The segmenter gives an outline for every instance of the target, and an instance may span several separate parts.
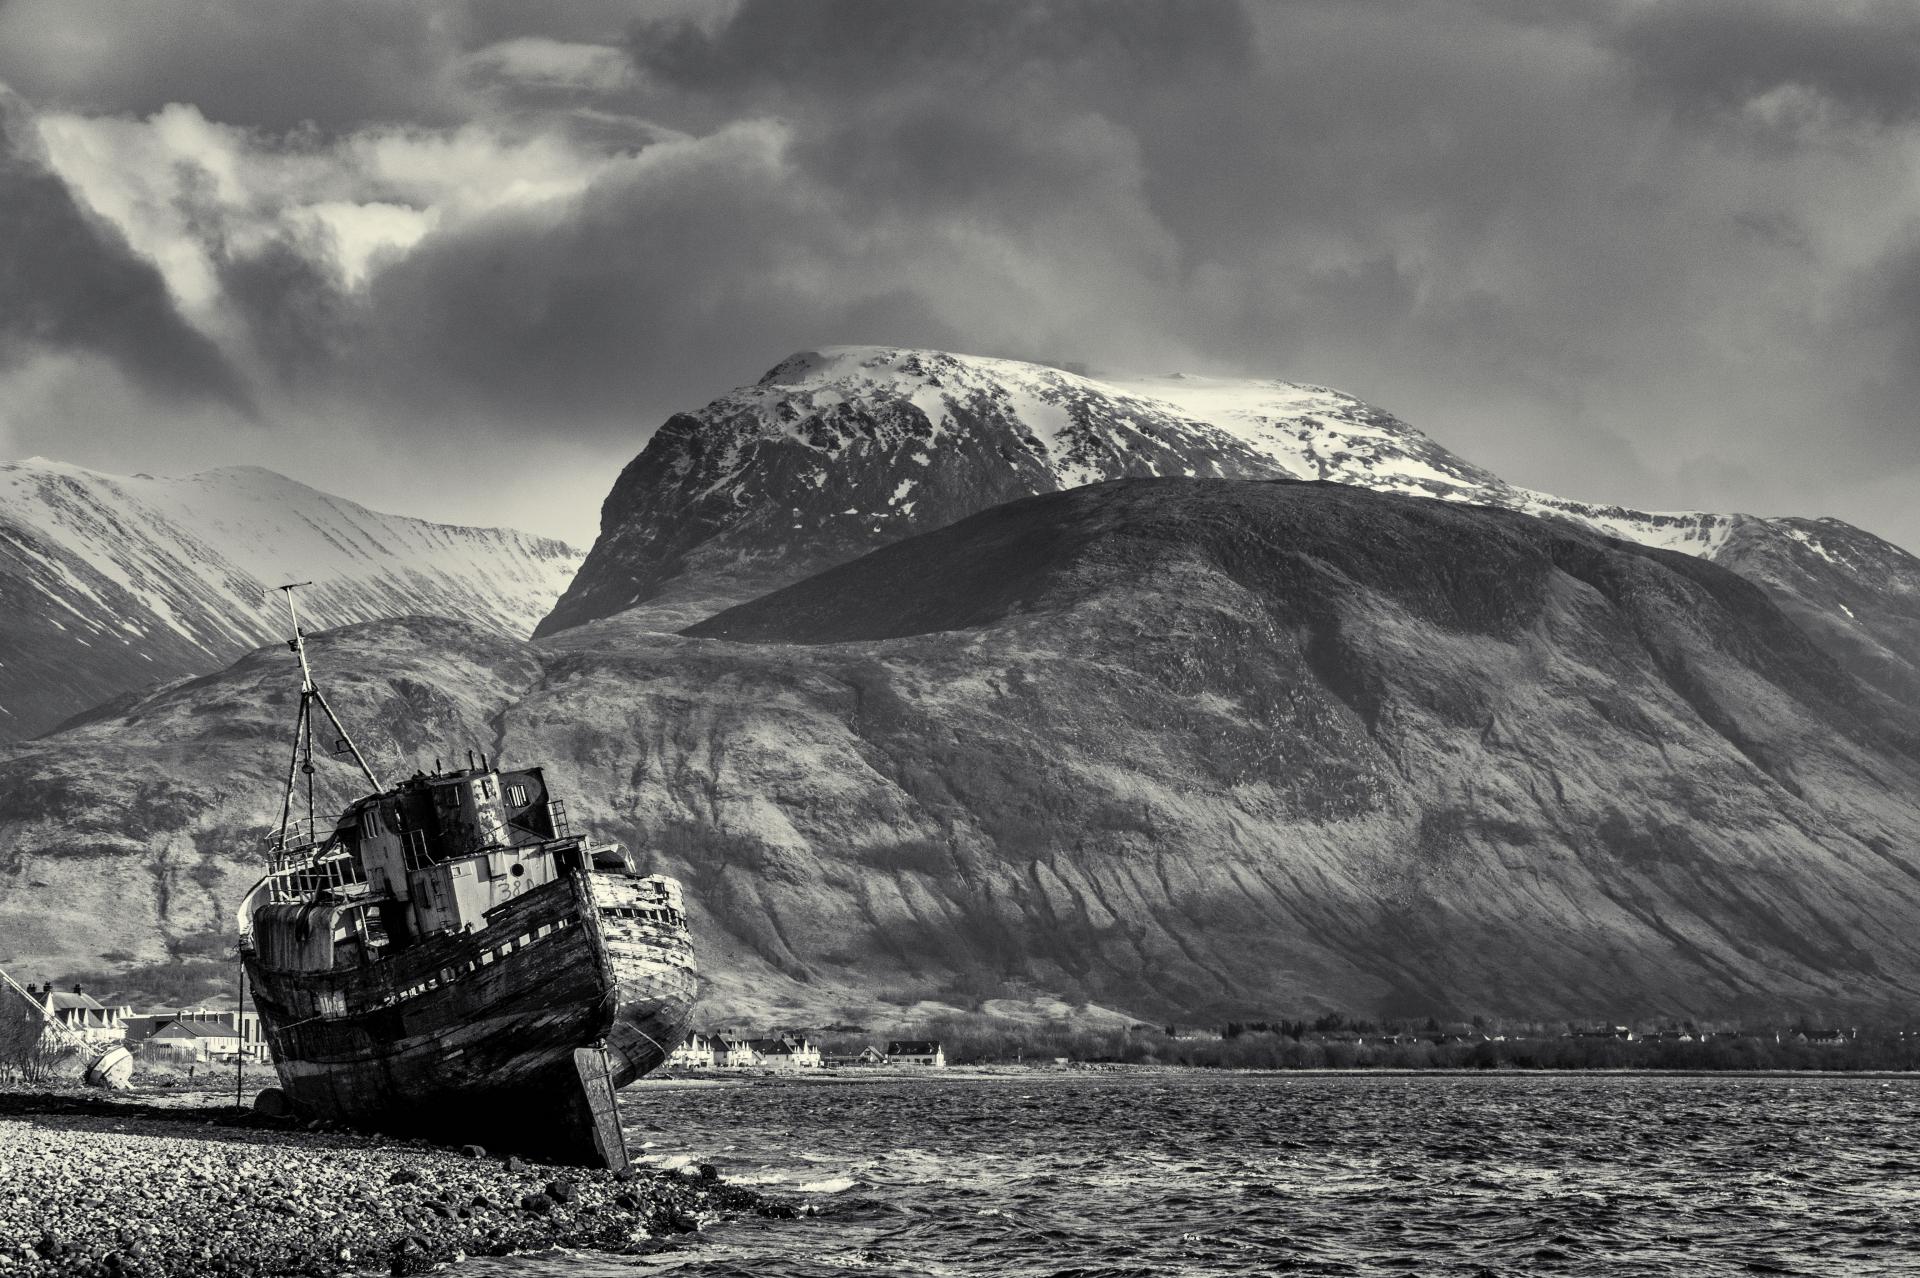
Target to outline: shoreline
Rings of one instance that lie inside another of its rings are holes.
[[[1920,1070],[1729,1069],[1622,1067],[1541,1068],[1409,1067],[1400,1066],[1277,1068],[1098,1062],[1083,1062],[1065,1066],[1003,1064],[950,1066],[945,1068],[887,1067],[782,1071],[753,1070],[700,1072],[649,1076],[630,1085],[623,1096],[653,1088],[704,1088],[793,1083],[827,1085],[904,1081],[933,1082],[1054,1079],[1085,1080],[1106,1077],[1228,1077],[1262,1078],[1423,1077],[1480,1078],[1677,1077],[1920,1080]]]
[[[117,1278],[418,1273],[474,1255],[499,1256],[558,1248],[615,1255],[645,1255],[671,1250],[712,1223],[751,1216],[786,1219],[812,1213],[790,1201],[724,1182],[710,1167],[666,1170],[639,1165],[621,1174],[494,1157],[483,1151],[268,1119],[234,1106],[224,1089],[144,1088],[116,1095],[80,1089],[46,1092],[0,1088],[0,1275],[110,1275]],[[930,1069],[878,1068],[799,1073],[655,1077],[638,1082],[622,1096],[639,1100],[649,1089],[687,1091],[734,1087],[847,1086],[906,1081],[916,1085],[1197,1079],[1462,1078],[1489,1080],[1685,1077],[1879,1081],[1914,1080],[1920,1073],[1895,1071],[1567,1069],[1219,1069],[1200,1066],[1090,1063],[1076,1066],[1003,1064]]]
[[[417,1273],[473,1255],[502,1255],[557,1248],[636,1256],[667,1250],[714,1222],[739,1216],[796,1217],[804,1212],[785,1200],[726,1183],[706,1168],[670,1173],[637,1167],[625,1173],[555,1166],[333,1128],[317,1130],[266,1120],[231,1105],[154,1104],[145,1096],[0,1091],[0,1164],[8,1173],[0,1192],[0,1275],[229,1276]]]

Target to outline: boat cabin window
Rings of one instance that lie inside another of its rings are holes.
[[[507,802],[513,807],[524,807],[528,804],[529,798],[528,791],[524,785],[512,784],[507,787]]]

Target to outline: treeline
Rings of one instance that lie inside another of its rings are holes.
[[[1124,1028],[1092,1030],[1061,1025],[1012,1023],[985,1016],[941,1018],[892,1036],[940,1039],[953,1064],[1040,1063],[1063,1058],[1076,1063],[1160,1064],[1241,1069],[1505,1069],[1522,1070],[1617,1069],[1732,1071],[1795,1070],[1870,1071],[1920,1070],[1920,1039],[1892,1031],[1861,1031],[1857,1037],[1835,1043],[1799,1042],[1790,1030],[1743,1036],[1714,1036],[1687,1041],[1663,1038],[1564,1037],[1565,1031],[1541,1030],[1502,1038],[1476,1038],[1417,1023],[1410,1029],[1328,1017],[1313,1021],[1230,1024],[1222,1037],[1177,1037],[1156,1029]],[[1415,1041],[1386,1041],[1411,1035]]]

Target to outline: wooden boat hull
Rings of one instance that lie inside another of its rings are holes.
[[[247,963],[263,1025],[285,1091],[296,1113],[378,1130],[586,1163],[604,1162],[593,1132],[580,1121],[582,1087],[576,1051],[605,1044],[611,1085],[622,1086],[657,1066],[685,1034],[697,981],[685,929],[653,925],[639,938],[630,918],[604,914],[597,897],[621,897],[621,876],[574,873],[534,890],[491,913],[479,932],[433,938],[384,960],[340,971],[277,971],[250,954]]]
[[[699,979],[683,923],[666,919],[629,877],[596,874],[591,880],[601,932],[618,995],[614,1021],[607,1034],[614,1086],[624,1086],[658,1067],[687,1036]]]

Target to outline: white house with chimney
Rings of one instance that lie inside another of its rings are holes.
[[[803,1037],[788,1034],[775,1038],[752,1039],[749,1043],[758,1054],[761,1067],[780,1073],[794,1073],[821,1068],[823,1061],[818,1047]]]
[[[29,985],[26,992],[45,1008],[51,1019],[63,1028],[74,1033],[91,1046],[102,1047],[121,1043],[125,1036],[124,1023],[132,1009],[124,1006],[108,1007],[76,985],[70,991],[58,991],[50,982],[42,988]]]
[[[750,1039],[723,1033],[714,1039],[714,1068],[737,1070],[758,1068],[762,1062],[760,1054]]]
[[[895,1040],[889,1042],[886,1051],[887,1065],[932,1068],[945,1068],[947,1064],[942,1042],[933,1040]]]
[[[692,1032],[667,1058],[666,1065],[670,1068],[695,1069],[714,1069],[716,1064],[715,1039],[709,1036]]]

